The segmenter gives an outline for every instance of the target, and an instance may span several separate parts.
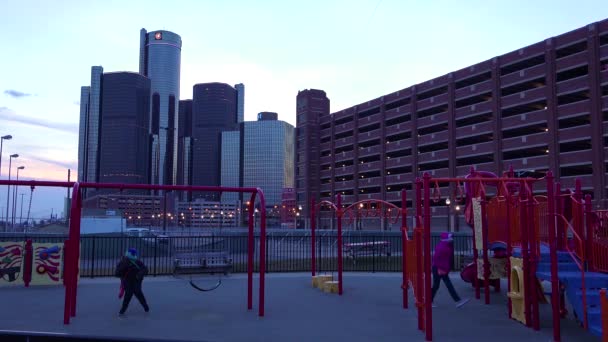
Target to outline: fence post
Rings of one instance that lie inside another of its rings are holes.
[[[156,276],[157,274],[157,258],[158,242],[158,238],[159,237],[155,236],[154,243],[154,269],[153,276]]]
[[[90,278],[94,278],[95,272],[94,264],[95,256],[95,245],[96,239],[97,237],[93,235],[91,238],[92,240],[91,254],[90,269]]]
[[[337,257],[338,267],[338,291],[339,295],[343,295],[343,283],[342,285],[343,278],[342,274],[343,270],[342,247],[342,205],[341,194],[337,194],[337,202],[338,234],[337,241],[338,247],[337,245],[338,253]]]
[[[406,310],[408,307],[408,288],[409,286],[407,270],[407,242],[408,238],[407,233],[407,196],[405,186],[402,190],[401,196],[402,202],[401,209],[402,223],[401,221],[402,253],[402,284],[403,306]]]
[[[315,276],[316,270],[316,252],[315,247],[316,249],[315,232],[316,225],[315,212],[315,199],[314,196],[311,200],[310,212],[311,220],[311,272],[313,277]]]

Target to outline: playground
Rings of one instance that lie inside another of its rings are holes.
[[[604,288],[608,287],[608,242],[606,231],[608,218],[602,210],[593,210],[590,195],[583,194],[579,180],[573,189],[562,190],[550,172],[542,179],[513,177],[513,169],[501,176],[473,169],[465,178],[434,178],[427,174],[413,184],[412,209],[408,214],[406,190],[401,191],[401,206],[373,198],[343,205],[340,193],[335,201],[311,202],[310,274],[275,274],[266,281],[267,251],[265,202],[263,191],[257,188],[238,188],[46,182],[34,185],[73,187],[69,238],[63,244],[51,245],[34,244],[32,240],[5,242],[1,250],[10,286],[5,289],[7,306],[13,308],[2,321],[6,329],[120,337],[159,338],[174,340],[274,340],[348,338],[356,340],[485,340],[514,340],[592,341],[602,334],[602,326],[608,323],[608,302]],[[201,273],[229,273],[232,267],[230,252],[205,250],[191,246],[175,255],[174,276],[183,270],[190,278],[148,278],[145,284],[153,313],[145,314],[132,307],[133,323],[125,324],[108,304],[116,300],[116,279],[80,280],[80,224],[82,188],[119,188],[250,193],[247,247],[247,274],[224,277],[223,282],[200,278]],[[458,309],[441,291],[435,302],[431,303],[431,221],[436,207],[451,198],[464,205],[466,222],[472,229],[472,261],[462,272],[451,275],[461,296],[477,299]],[[400,274],[344,274],[344,255],[359,259],[380,254],[390,256],[392,251],[387,241],[345,241],[343,224],[354,226],[366,216],[401,226]],[[318,273],[315,211],[335,214],[337,231],[335,247],[336,269],[329,275]],[[259,230],[253,227],[256,196],[260,213]],[[52,326],[62,316],[64,326]],[[538,196],[533,192],[545,188],[546,193]]]
[[[345,283],[343,296],[321,292],[310,285],[310,274],[267,274],[266,314],[263,319],[246,310],[246,274],[235,274],[224,279],[221,286],[212,292],[202,293],[191,288],[187,282],[168,277],[148,278],[144,281],[144,291],[152,309],[147,315],[137,301],[133,301],[124,318],[119,317],[118,278],[82,279],[79,285],[79,310],[77,318],[68,325],[62,325],[63,288],[59,287],[10,287],[2,289],[2,306],[11,310],[0,310],[0,330],[24,330],[36,332],[52,332],[94,337],[111,337],[197,341],[315,341],[341,340],[356,341],[424,341],[424,334],[417,330],[416,310],[404,310],[400,305],[400,275],[393,273],[347,273],[344,277]],[[542,311],[541,331],[524,328],[519,322],[507,319],[505,297],[500,294],[492,294],[492,306],[474,300],[457,310],[444,288],[437,295],[433,316],[435,324],[434,337],[435,341],[551,341],[550,311]],[[564,341],[600,341],[579,327],[574,321],[564,321],[562,325],[562,337]],[[451,275],[457,290],[462,296],[473,297],[474,291],[469,284],[462,282],[456,272]],[[209,284],[215,283],[213,277],[198,283]]]

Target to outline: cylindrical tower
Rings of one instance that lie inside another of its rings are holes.
[[[177,136],[180,75],[181,48],[182,44],[180,36],[172,32],[162,30],[148,32],[143,28],[140,33],[140,72],[151,80],[151,117],[149,128],[153,143],[151,147],[152,164],[152,171],[151,184],[175,184],[177,172]]]

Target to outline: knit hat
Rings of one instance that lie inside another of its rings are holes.
[[[448,242],[454,241],[453,240],[453,235],[451,233],[447,232],[442,232],[440,236],[441,241]]]
[[[136,259],[138,254],[137,249],[133,248],[129,248],[126,253],[125,255],[129,258],[134,259]]]

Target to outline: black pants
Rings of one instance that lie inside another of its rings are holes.
[[[148,303],[147,305],[146,299],[142,291],[142,281],[125,281],[124,286],[125,292],[122,307],[120,311],[121,314],[125,312],[128,307],[132,297],[134,295],[138,300],[141,304],[146,312],[149,310]]]
[[[456,291],[449,277],[449,274],[439,275],[437,268],[433,266],[432,270],[433,276],[432,299],[434,300],[436,294],[438,289],[439,289],[441,280],[443,280],[453,300],[457,302],[461,300]]]

